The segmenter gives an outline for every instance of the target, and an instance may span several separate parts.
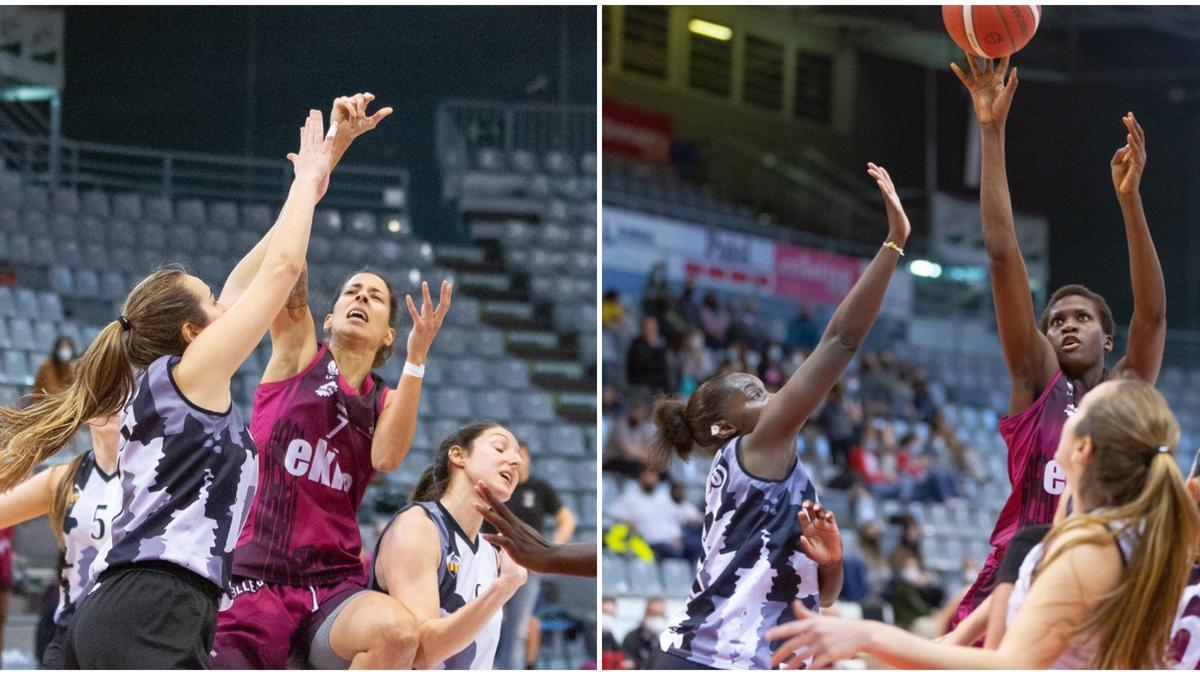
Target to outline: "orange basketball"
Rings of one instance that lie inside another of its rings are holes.
[[[1042,11],[1039,5],[994,6],[976,5],[958,6],[944,5],[942,9],[943,19],[948,32],[956,44],[965,51],[980,57],[999,58],[1013,54],[1026,46],[1037,30]]]

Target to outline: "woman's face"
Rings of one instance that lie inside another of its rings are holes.
[[[374,352],[394,341],[396,332],[390,325],[390,293],[384,280],[376,274],[364,272],[352,276],[342,288],[334,304],[332,312],[325,319],[324,328],[340,342],[352,345],[360,344]]]
[[[502,501],[508,501],[519,481],[522,461],[518,442],[512,433],[503,427],[497,426],[486,430],[475,439],[468,455],[452,459],[464,472],[472,487],[482,480],[495,496]]]

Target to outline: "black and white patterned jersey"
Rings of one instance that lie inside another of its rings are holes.
[[[62,524],[63,544],[59,601],[53,618],[57,625],[65,627],[82,597],[89,591],[95,578],[104,567],[103,555],[107,552],[111,534],[111,522],[121,508],[122,497],[119,482],[114,474],[107,474],[96,464],[94,452],[88,451],[73,476],[66,478],[72,481],[72,490]]]
[[[155,560],[177,564],[224,588],[229,580],[233,551],[255,493],[258,477],[258,453],[240,411],[234,403],[226,413],[208,411],[192,404],[182,395],[171,374],[181,357],[177,356],[162,356],[151,364],[138,380],[137,387],[122,416],[122,443],[117,460],[123,496],[122,512],[112,522],[112,547],[106,558],[108,566]]]
[[[687,603],[660,637],[660,647],[669,653],[701,665],[723,669],[769,669],[772,650],[780,644],[766,641],[765,632],[795,618],[791,605],[798,599],[811,611],[819,612],[818,565],[802,552],[799,541],[802,531],[796,516],[805,500],[817,502],[815,488],[799,457],[787,477],[777,481],[758,478],[748,473],[740,461],[740,437],[728,441],[714,457],[708,476],[702,545],[703,552]]]
[[[475,538],[469,538],[452,516],[437,502],[415,502],[407,506],[394,516],[379,538],[379,543],[400,514],[415,506],[424,509],[438,529],[441,551],[437,575],[440,613],[441,618],[450,615],[477,597],[493,584],[499,576],[499,563],[496,549],[477,534]],[[430,669],[461,670],[491,670],[499,642],[503,611],[499,610],[466,648]],[[370,589],[386,593],[380,586],[372,568]],[[378,561],[379,546],[377,542],[375,556]]]

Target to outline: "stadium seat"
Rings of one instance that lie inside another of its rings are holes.
[[[502,359],[498,360],[485,362],[484,370],[491,385],[513,390],[522,390],[528,388],[530,383],[528,368],[523,362],[513,359]],[[457,303],[454,308],[457,310]]]
[[[66,187],[58,187],[53,190],[53,209],[56,213],[70,215],[77,215],[80,211],[80,199],[79,194],[74,188]]]
[[[571,425],[554,425],[548,429],[545,438],[547,448],[552,448],[556,454],[578,457],[588,455],[584,435],[579,427]]]
[[[143,202],[141,220],[145,222],[151,222],[156,224],[163,225],[173,222],[174,218],[173,208],[169,199],[161,196],[149,196]]]
[[[80,213],[88,217],[106,219],[111,216],[111,211],[109,197],[108,193],[101,190],[92,189],[82,193],[80,208]]]
[[[503,424],[514,418],[514,402],[511,398],[509,392],[505,390],[484,390],[473,393],[473,409],[476,417],[495,420]]]
[[[556,419],[556,415],[553,400],[549,394],[541,391],[531,391],[520,395],[518,405],[523,414],[524,419],[537,422],[548,422]]]
[[[485,362],[478,359],[465,358],[454,360],[447,364],[450,382],[458,386],[476,388],[482,388],[485,384]]]
[[[134,193],[119,193],[112,196],[112,214],[115,218],[133,222],[137,222],[141,221],[143,212],[143,204],[141,195]]]
[[[217,201],[209,204],[208,211],[208,218],[210,223],[214,226],[223,230],[232,231],[238,229],[240,225],[240,219],[238,209],[234,203],[226,201]]]
[[[249,204],[241,206],[241,215],[242,227],[248,229],[260,236],[265,233],[271,227],[275,220],[277,208],[263,204]]]
[[[656,563],[639,559],[634,559],[629,561],[628,569],[631,594],[647,597],[659,596],[665,594],[658,566]]]
[[[45,212],[49,210],[49,198],[45,186],[27,184],[24,187],[23,197],[21,203],[23,208],[27,211],[36,211]]]
[[[466,389],[448,387],[439,389],[430,397],[439,416],[459,420],[466,420],[472,418],[474,414],[470,396]]]
[[[74,296],[77,297],[91,299],[101,297],[101,291],[99,278],[96,272],[91,270],[84,269],[76,271],[74,283]]]

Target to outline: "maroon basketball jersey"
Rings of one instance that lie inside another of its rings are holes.
[[[992,546],[1005,548],[1015,533],[1027,526],[1051,523],[1066,482],[1065,474],[1054,458],[1062,430],[1068,417],[1073,415],[1084,393],[1060,370],[1055,375],[1037,400],[1019,414],[1003,418],[998,426],[1008,449],[1008,472],[1012,490],[1002,509],[990,539]]]
[[[321,586],[349,579],[367,582],[360,556],[362,545],[356,514],[374,470],[371,461],[371,445],[377,419],[389,390],[376,374],[369,374],[358,393],[342,378],[328,348],[323,345],[307,369],[284,381],[260,384],[255,395],[251,433],[260,450],[259,489],[234,554],[233,574],[277,584],[300,586]]]

